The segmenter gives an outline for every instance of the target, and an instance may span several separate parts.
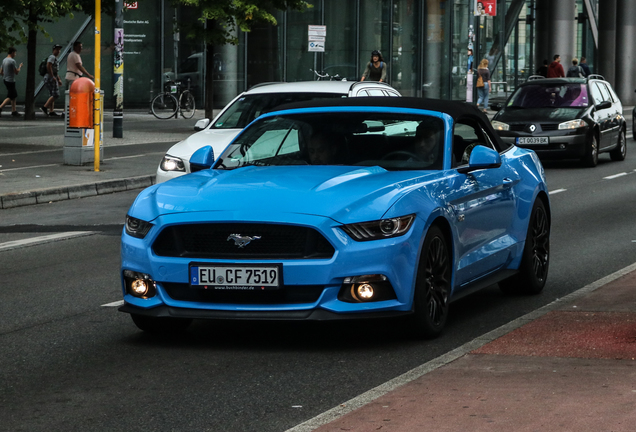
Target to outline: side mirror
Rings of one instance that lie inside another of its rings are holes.
[[[194,128],[195,131],[200,131],[205,129],[210,123],[210,119],[205,118],[205,119],[198,120],[195,125]]]
[[[190,159],[190,171],[193,172],[199,171],[211,168],[214,163],[214,153],[212,147],[208,145],[201,148],[194,152]]]
[[[611,108],[611,102],[607,101],[604,101],[595,106],[595,107],[597,110],[601,110]]]
[[[457,168],[458,173],[467,174],[473,171],[484,169],[497,168],[501,166],[501,158],[498,152],[488,147],[481,145],[477,145],[472,149],[468,166],[464,166]]]
[[[491,104],[490,107],[493,111],[499,111],[504,108],[502,103],[493,103],[495,104]]]

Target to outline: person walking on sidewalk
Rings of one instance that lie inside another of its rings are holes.
[[[71,86],[76,79],[85,75],[91,79],[95,78],[83,67],[81,58],[80,54],[82,50],[83,46],[82,41],[76,41],[73,45],[73,51],[68,55],[67,62],[67,71],[65,77],[67,90],[70,90]]]
[[[50,116],[59,116],[54,110],[54,104],[56,99],[59,98],[59,88],[62,84],[61,78],[58,76],[59,64],[58,57],[60,53],[62,46],[56,43],[53,47],[52,54],[48,57],[46,66],[47,68],[47,72],[44,76],[44,84],[49,92],[49,98],[41,108],[45,115]]]
[[[561,58],[560,60],[560,55],[556,54],[555,54],[553,58],[553,62],[549,65],[548,69],[547,78],[552,78],[565,77],[564,69],[562,65],[560,64]]]
[[[2,65],[0,67],[0,72],[3,76],[3,80],[4,84],[7,89],[7,97],[0,105],[0,114],[3,107],[9,103],[11,103],[12,112],[11,115],[17,117],[21,115],[17,111],[16,105],[17,93],[15,81],[15,77],[20,71],[22,67],[22,62],[17,68],[15,58],[17,51],[15,47],[9,47],[7,57],[2,61]]]
[[[476,88],[477,86],[478,95],[477,108],[480,108],[485,114],[489,106],[489,94],[490,90],[491,82],[490,72],[488,68],[489,63],[487,59],[482,59],[477,69],[478,77],[477,83]],[[481,78],[481,84],[479,83]]]
[[[371,54],[371,59],[367,65],[362,77],[361,77],[360,81],[365,81],[365,80],[382,82],[386,82],[386,65],[381,54],[379,50],[374,50]]]

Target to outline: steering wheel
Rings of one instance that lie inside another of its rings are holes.
[[[403,150],[394,151],[389,153],[382,158],[382,160],[398,160],[403,159],[401,160],[414,159],[412,160],[423,162],[422,158],[416,154],[412,152]]]

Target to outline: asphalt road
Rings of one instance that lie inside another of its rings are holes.
[[[553,210],[552,253],[549,281],[543,294],[533,297],[507,297],[493,286],[453,304],[446,333],[434,341],[414,341],[403,336],[398,322],[310,323],[196,322],[184,337],[151,337],[138,331],[127,315],[119,313],[113,305],[121,299],[118,272],[119,237],[124,214],[137,193],[131,192],[4,210],[0,214],[0,424],[1,431],[79,430],[283,431],[512,320],[607,275],[636,262],[636,229],[633,222],[636,211],[636,157],[634,141],[628,141],[628,160],[618,163],[603,154],[598,167],[589,170],[574,163],[545,163]]]

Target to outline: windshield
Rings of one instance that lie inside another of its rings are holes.
[[[245,95],[234,102],[217,120],[212,126],[213,129],[243,129],[257,117],[277,106],[287,103],[306,101],[318,99],[343,98],[347,96],[342,94],[320,93],[270,93],[268,94],[263,94]]]
[[[245,130],[220,156],[216,165],[216,169],[233,169],[251,165],[263,166],[282,165],[334,165],[379,166],[389,170],[406,170],[441,169],[443,165],[443,140],[444,122],[439,118],[430,116],[377,113],[340,112],[336,113],[319,113],[278,116],[261,120]]]
[[[507,106],[517,108],[564,108],[571,107],[575,108],[582,107],[587,107],[589,102],[586,84],[572,83],[558,85],[552,84],[540,84],[526,85],[518,88],[509,101]]]

